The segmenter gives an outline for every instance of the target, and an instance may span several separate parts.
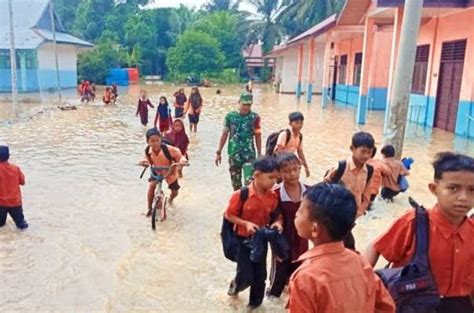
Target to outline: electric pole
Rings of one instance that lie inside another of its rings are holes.
[[[395,148],[397,159],[401,157],[403,148],[407,119],[408,107],[414,66],[415,62],[417,41],[420,26],[423,4],[423,0],[405,0],[405,6],[403,16],[398,54],[390,100],[390,115],[388,121],[386,136],[386,142],[393,145]],[[397,31],[395,26],[394,31]]]
[[[16,117],[18,117],[18,110],[17,112],[18,104],[18,98],[16,74],[17,74],[16,56],[15,41],[14,32],[13,11],[12,0],[8,0],[9,19],[10,19],[9,23],[10,33],[10,54],[11,76],[12,98],[13,111]]]
[[[53,0],[50,0],[50,12],[51,26],[53,38],[53,42],[55,59],[56,76],[57,80],[57,89],[59,101],[60,105],[62,102],[62,95],[59,68],[58,55],[57,48],[55,24]]]

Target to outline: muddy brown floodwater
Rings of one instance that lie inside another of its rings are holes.
[[[235,108],[240,87],[224,87],[222,95],[216,95],[215,88],[203,90],[205,105],[199,132],[191,136],[190,155],[192,164],[185,172],[181,193],[165,222],[159,224],[156,232],[151,231],[148,220],[142,215],[146,207],[145,197],[147,182],[138,178],[141,170],[134,164],[141,159],[145,143],[144,135],[146,130],[135,116],[139,86],[132,86],[120,97],[117,106],[106,107],[95,105],[80,106],[77,111],[50,111],[27,120],[0,124],[0,142],[7,142],[11,147],[11,160],[23,167],[28,182],[23,191],[25,213],[31,229],[24,232],[17,231],[10,220],[0,231],[0,306],[2,312],[146,312],[244,312],[249,293],[244,292],[235,300],[225,295],[236,266],[224,258],[221,252],[219,232],[222,215],[231,191],[226,161],[219,169],[212,164],[225,113]],[[354,111],[350,108],[335,106],[323,111],[316,96],[312,104],[296,101],[293,95],[276,95],[266,86],[256,86],[254,110],[261,114],[265,138],[269,132],[285,127],[288,113],[297,109],[305,114],[304,141],[312,176],[307,182],[318,182],[327,169],[348,155],[351,134],[359,128],[353,123]],[[404,155],[416,159],[411,173],[409,194],[429,207],[435,202],[426,187],[432,176],[430,161],[437,151],[453,149],[474,155],[474,143],[441,131],[409,125]],[[374,210],[359,220],[354,233],[361,250],[407,208],[407,195],[403,194],[391,205],[376,201]],[[361,128],[373,133],[379,146],[383,141],[382,129],[383,112],[372,112],[367,125]],[[280,300],[265,300],[258,312],[284,312],[286,295]],[[146,86],[152,101],[156,104],[159,95],[171,96],[174,87]],[[7,113],[0,110],[4,120]]]

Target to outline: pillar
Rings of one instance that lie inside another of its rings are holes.
[[[400,8],[395,8],[394,23],[392,39],[391,50],[390,62],[389,69],[389,78],[387,90],[387,97],[385,113],[384,126],[384,134],[386,131],[390,114],[390,102],[393,80],[395,67],[399,44],[401,30],[403,11],[403,7],[398,7]]]
[[[300,98],[301,97],[302,87],[302,82],[303,62],[303,53],[304,45],[302,42],[298,47],[297,69],[297,79],[296,94],[297,98]]]
[[[315,48],[315,38],[311,38],[309,43],[308,68],[307,75],[308,75],[307,79],[308,83],[307,90],[307,101],[309,104],[312,100],[313,88],[314,78]]]
[[[374,39],[374,29],[373,31],[374,21],[370,18],[366,18],[364,31],[363,48],[361,76],[356,118],[358,124],[365,124],[366,122],[368,103],[369,98],[368,97],[369,82],[370,68],[372,56],[372,50]]]
[[[19,53],[20,57],[20,63],[21,81],[21,90],[23,91],[27,91],[27,80],[26,61],[26,53]]]
[[[330,31],[328,32],[325,37],[325,49],[324,54],[323,73],[323,77],[322,100],[321,98],[322,104],[322,108],[326,108],[331,99],[331,96],[329,92],[331,88],[330,84],[332,80],[330,76],[331,74],[330,67],[331,69],[331,43],[332,39]]]

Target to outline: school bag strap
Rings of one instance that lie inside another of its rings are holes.
[[[241,217],[243,212],[243,208],[245,204],[249,197],[249,188],[246,186],[245,186],[240,189],[240,205],[238,217],[240,218]]]
[[[429,253],[429,222],[428,215],[426,209],[421,206],[411,197],[408,198],[409,202],[411,206],[415,209],[415,218],[414,222],[415,236],[415,252],[413,258],[413,262],[419,266],[424,266],[430,268],[428,255]]]
[[[177,161],[172,157],[172,156],[169,150],[167,145],[166,144],[162,144],[161,147],[161,151],[162,149],[163,153],[168,160],[170,162],[172,163]]]
[[[342,160],[338,162],[338,166],[333,179],[330,181],[333,183],[339,183],[342,177],[343,176],[347,166],[347,162],[346,160]],[[374,171],[374,169],[372,165],[366,164],[367,170],[367,174],[366,185],[369,183],[373,175]]]

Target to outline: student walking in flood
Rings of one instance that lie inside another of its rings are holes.
[[[184,88],[180,88],[176,93],[175,91],[174,95],[173,95],[175,99],[174,103],[175,111],[175,118],[182,118],[184,115],[184,110],[187,100],[187,98],[184,92]]]
[[[150,108],[154,108],[154,107],[148,97],[146,91],[142,89],[140,92],[140,97],[138,101],[136,116],[140,115],[141,123],[143,126],[147,126],[148,122],[148,106],[152,107]]]
[[[202,109],[203,105],[203,100],[198,88],[197,87],[193,87],[191,91],[191,95],[189,97],[188,102],[184,110],[188,115],[190,124],[190,132],[197,132],[197,127]]]
[[[245,92],[241,94],[239,101],[240,106],[238,111],[231,112],[226,115],[224,123],[224,129],[221,136],[218,148],[216,152],[215,162],[218,167],[222,160],[222,150],[229,138],[228,149],[229,167],[232,184],[234,190],[239,190],[242,186],[242,172],[244,172],[244,182],[246,186],[250,183],[252,175],[252,168],[251,164],[256,158],[261,156],[261,149],[262,145],[260,117],[257,113],[251,111],[251,107],[253,102],[253,97],[251,93]]]
[[[172,124],[172,121],[171,110],[169,107],[166,97],[162,96],[160,99],[159,106],[158,104],[154,125],[156,128],[158,124],[160,132],[164,133],[169,130]]]

